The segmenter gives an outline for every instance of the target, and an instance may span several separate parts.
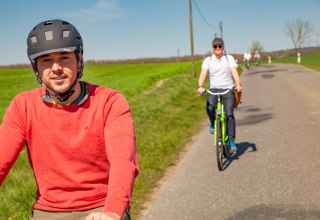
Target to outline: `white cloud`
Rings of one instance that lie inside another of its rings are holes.
[[[90,8],[81,9],[75,13],[69,14],[72,17],[76,17],[76,18],[84,20],[86,22],[97,22],[115,19],[117,18],[124,17],[125,15],[125,10],[119,7],[118,4],[119,0],[98,0],[95,5],[94,5]]]

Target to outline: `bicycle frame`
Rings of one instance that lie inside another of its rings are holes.
[[[226,90],[225,92],[219,93],[213,93],[208,90],[206,92],[212,95],[217,96],[216,115],[215,120],[215,125],[214,142],[216,147],[217,155],[217,162],[219,170],[222,171],[223,169],[223,159],[229,156],[229,150],[228,139],[226,123],[226,118],[224,110],[224,107],[221,101],[221,96],[226,94],[226,93],[230,91],[231,90]]]
[[[215,145],[218,145],[218,141],[221,141],[223,145],[224,144],[227,143],[228,139],[227,133],[226,122],[226,118],[224,110],[224,107],[221,101],[221,96],[219,93],[218,98],[218,100],[216,108],[216,113],[215,128],[218,128],[217,123],[218,119],[220,121],[221,131],[221,140],[218,140],[217,134],[219,133],[215,132],[214,137],[214,141]]]
[[[209,94],[216,96],[217,96],[216,114],[215,127],[216,129],[217,127],[217,122],[219,123],[220,121],[221,129],[221,140],[222,144],[227,143],[228,140],[226,122],[226,118],[224,110],[224,107],[221,101],[221,96],[226,94],[226,93],[230,91],[231,90],[226,90],[225,92],[217,93],[210,92],[209,90],[205,91]],[[214,142],[216,146],[218,143],[217,131],[216,133],[215,131],[214,138]]]
[[[259,66],[260,62],[260,59],[259,58],[255,58],[254,62],[255,60],[255,65],[258,66]]]
[[[245,66],[248,70],[250,67],[250,60],[245,60]]]

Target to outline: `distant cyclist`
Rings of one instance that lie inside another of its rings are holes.
[[[250,66],[251,56],[252,58],[252,56],[250,52],[251,51],[246,51],[243,56],[243,60],[245,64],[245,66],[248,70]]]
[[[227,120],[227,126],[229,141],[229,146],[232,151],[236,151],[235,138],[236,138],[235,121],[233,110],[234,108],[234,89],[240,92],[242,88],[240,84],[240,78],[237,69],[237,65],[233,56],[224,53],[224,41],[220,38],[215,38],[212,43],[213,52],[215,52],[210,56],[205,58],[202,65],[200,76],[198,82],[198,94],[202,94],[204,90],[204,83],[207,75],[208,75],[209,89],[212,93],[219,92],[230,90],[226,95],[222,96],[222,102],[225,108],[224,110],[226,114]],[[216,100],[216,96],[208,95],[207,98],[207,104],[206,109],[211,123],[209,129],[210,133],[214,133],[215,112],[217,99]]]
[[[83,41],[77,29],[70,23],[60,20],[51,20],[42,22],[35,26],[29,34],[27,40],[27,53],[38,81],[43,87],[20,93],[13,99],[4,116],[0,129],[0,185],[2,184],[25,144],[36,181],[37,191],[31,220],[96,220],[100,219],[109,220],[130,219],[129,210],[134,181],[139,171],[138,159],[136,150],[134,124],[129,106],[124,96],[119,92],[109,88],[88,83],[80,80],[83,73]]]
[[[256,66],[259,66],[261,57],[259,51],[255,51],[254,56],[253,55],[254,61]]]

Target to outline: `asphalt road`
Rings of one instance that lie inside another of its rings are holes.
[[[225,163],[225,168],[222,172],[217,170],[215,149],[213,143],[213,136],[209,134],[207,122],[178,164],[165,179],[140,219],[145,220],[212,220],[258,220],[262,219],[291,220],[313,220],[320,219],[320,72],[314,71],[299,65],[287,64],[266,64],[259,67],[251,67],[249,71],[245,71],[241,77],[244,90],[241,103],[235,113],[237,124],[237,138],[238,154]]]

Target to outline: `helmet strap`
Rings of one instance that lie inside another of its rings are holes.
[[[78,77],[73,83],[71,87],[70,86],[69,90],[63,93],[56,93],[49,89],[45,84],[45,83],[42,82],[42,86],[46,89],[47,93],[50,97],[54,96],[55,97],[61,102],[64,102],[70,98],[75,91],[74,88],[79,80]]]

